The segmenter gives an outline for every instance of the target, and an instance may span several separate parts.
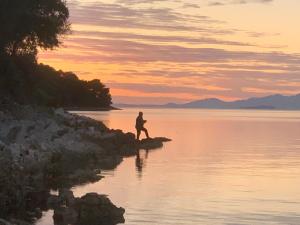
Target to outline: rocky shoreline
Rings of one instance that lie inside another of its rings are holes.
[[[120,130],[113,130],[108,128],[101,122],[85,117],[69,113],[64,110],[33,106],[24,106],[10,103],[5,105],[1,105],[0,112],[0,216],[0,225],[20,225],[33,224],[35,220],[42,216],[42,211],[54,209],[54,221],[56,225],[72,224],[85,225],[110,225],[124,223],[124,209],[116,207],[106,196],[95,193],[89,193],[80,198],[74,198],[73,193],[69,190],[72,186],[101,180],[101,169],[115,169],[122,161],[123,157],[136,155],[139,149],[152,149],[162,147],[163,142],[170,140],[166,138],[159,138],[136,141],[133,133],[125,133]],[[51,194],[50,190],[58,190],[58,195]]]

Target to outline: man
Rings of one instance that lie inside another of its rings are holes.
[[[144,131],[146,135],[147,138],[149,138],[149,136],[148,132],[146,128],[144,128],[144,125],[147,121],[143,119],[143,112],[139,112],[139,114],[137,118],[136,119],[136,127],[135,125],[137,132],[137,140],[139,140],[141,132],[142,131]]]

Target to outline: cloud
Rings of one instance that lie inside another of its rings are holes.
[[[200,0],[196,1],[186,0],[119,0],[116,2],[127,5],[132,5],[149,4],[147,5],[162,3],[181,3],[186,7],[196,8],[200,8],[200,5],[205,6],[205,5],[214,6],[220,6],[232,4],[242,4],[261,3],[269,3],[275,1],[273,0],[222,0],[218,1]]]
[[[74,24],[78,24],[100,26],[126,29],[141,29],[145,30],[150,29],[154,30],[184,31],[189,31],[207,34],[232,34],[236,31],[233,30],[217,28],[213,26],[224,22],[216,20],[206,16],[196,15],[190,15],[178,12],[170,8],[154,8],[150,7],[146,8],[133,8],[127,5],[112,3],[109,4],[105,3],[99,3],[81,4],[78,2],[74,2],[70,4],[71,14],[71,19]]]
[[[224,21],[216,19],[211,15],[207,15],[203,7],[232,4],[236,7],[245,7],[244,4],[259,3],[263,4],[273,1],[267,0],[254,0],[242,1],[230,0],[208,1],[180,0],[176,1],[162,0],[107,0],[87,2],[82,0],[70,2],[71,18],[73,25],[73,35],[65,39],[64,48],[57,51],[40,54],[40,59],[71,70],[76,70],[82,79],[93,78],[101,78],[111,89],[116,101],[135,102],[154,101],[159,102],[193,100],[208,97],[218,97],[226,99],[246,98],[253,95],[259,96],[277,91],[283,93],[296,93],[300,85],[300,54],[285,52],[282,45],[272,44],[272,40],[268,39],[267,46],[258,40],[267,37],[280,36],[277,32],[253,31],[231,27]],[[244,40],[241,36],[248,36]]]
[[[86,59],[94,61],[101,60],[101,61],[122,62],[155,62],[159,61],[163,62],[182,63],[209,62],[228,62],[232,61],[241,62],[255,62],[274,63],[296,65],[300,64],[300,54],[288,54],[281,52],[265,52],[239,51],[227,50],[219,48],[186,47],[173,44],[144,43],[135,41],[114,38],[110,39],[100,39],[84,37],[75,37],[68,40],[81,46],[77,48],[82,50],[82,52],[87,51],[92,51]],[[103,55],[103,51],[110,54]],[[77,57],[67,56],[71,58],[75,58]]]
[[[222,1],[211,1],[207,4],[210,6],[217,6],[234,5],[250,4],[252,3],[270,3],[274,1],[275,0],[224,0]]]

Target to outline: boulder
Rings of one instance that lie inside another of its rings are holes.
[[[82,184],[90,182],[93,183],[98,181],[102,179],[103,177],[93,170],[89,169],[85,169],[87,170],[78,170],[73,173],[72,174],[68,176],[68,180],[70,180],[70,183],[73,184]]]
[[[130,145],[124,144],[120,149],[120,155],[125,156],[125,157],[128,156],[132,156],[136,155],[138,150],[136,146],[137,145]]]
[[[15,127],[10,128],[8,133],[6,137],[6,142],[9,143],[15,142],[18,136],[18,135],[22,128],[21,126],[13,126]]]
[[[6,225],[31,225],[33,224],[24,221],[15,219],[11,219]],[[0,223],[1,225],[1,221]]]
[[[53,209],[57,208],[63,204],[63,203],[62,199],[58,196],[54,195],[51,195],[47,200],[47,207]]]
[[[78,214],[75,210],[75,209],[62,206],[62,207],[57,208],[54,210],[53,221],[54,219],[54,224],[65,225],[72,224],[76,224],[76,223],[78,219]]]
[[[138,143],[139,149],[143,149],[148,150],[160,148],[162,147],[164,142],[168,142],[172,140],[164,137],[154,137],[156,138],[151,138],[143,139]]]
[[[76,208],[79,216],[78,219],[78,225],[86,225],[88,224],[93,225],[114,225],[125,222],[124,216],[125,210],[121,208],[116,207],[105,195],[100,195],[96,193],[88,193],[79,200],[78,200]]]
[[[104,158],[100,159],[99,159],[98,163],[100,167],[100,168],[108,170],[116,168],[116,166],[118,166],[123,160],[121,156],[117,156],[111,155],[113,156],[108,156]]]
[[[0,225],[13,225],[7,221],[3,219],[0,219]]]
[[[75,198],[72,191],[68,189],[60,189],[59,192],[59,197],[64,204],[68,207],[73,206],[75,202]]]
[[[66,114],[64,109],[63,108],[59,108],[55,110],[54,113],[56,115],[64,117]]]

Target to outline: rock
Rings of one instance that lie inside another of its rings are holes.
[[[155,138],[151,138],[143,139],[139,142],[138,146],[139,144],[139,149],[143,149],[148,150],[160,148],[163,146],[163,142],[168,142],[172,140],[164,137],[157,137]]]
[[[64,117],[65,116],[65,112],[63,108],[59,108],[55,110],[54,113],[56,115],[63,116]]]
[[[51,195],[47,200],[47,207],[53,209],[57,208],[63,204],[63,200],[58,196],[54,195]]]
[[[55,209],[54,219],[62,224],[74,224],[75,219],[80,215],[79,225],[108,225],[124,222],[124,209],[115,207],[107,197],[94,194],[87,195],[77,200],[71,191],[63,188],[69,188],[74,185],[90,182],[98,181],[101,177],[96,169],[113,169],[121,163],[124,156],[131,156],[136,155],[138,149],[150,149],[162,147],[162,143],[170,140],[165,138],[158,138],[136,141],[134,133],[125,133],[120,130],[110,130],[101,122],[85,117],[68,113],[62,109],[50,109],[31,106],[24,106],[16,104],[11,104],[0,112],[0,179],[5,185],[1,183],[0,204],[0,216],[6,218],[7,213],[14,211],[16,217],[22,209],[22,205],[29,203],[30,207],[29,213],[32,220],[41,215],[41,211],[36,208],[46,209],[47,207]],[[62,188],[59,192],[59,196],[49,194],[49,188],[56,189]]]
[[[89,182],[93,182],[91,183],[98,181],[104,177],[98,174],[98,173],[93,170],[88,170],[88,169],[86,170],[78,170],[69,176],[68,178],[70,181],[70,183],[83,184]]]
[[[67,189],[60,189],[59,192],[59,197],[62,201],[67,207],[73,206],[75,202],[75,198],[72,191],[71,191]]]
[[[117,134],[115,133],[105,133],[107,134],[103,134],[100,138],[102,140],[114,140],[116,138]]]
[[[1,219],[0,220],[0,225],[12,225],[12,224],[5,220]]]
[[[74,210],[76,209],[64,207],[60,207],[54,210],[53,220],[54,218],[54,223],[57,224],[65,225],[72,224],[76,224],[76,223],[78,219],[78,213]]]
[[[99,195],[96,193],[88,193],[79,200],[76,207],[78,212],[79,217],[78,220],[78,224],[83,225],[89,224],[92,225],[113,225],[125,222],[124,216],[125,210],[121,207],[119,208],[112,204],[110,200],[104,195]]]
[[[35,217],[39,219],[40,218],[43,216],[42,210],[40,208],[36,208],[35,211]]]
[[[99,163],[100,168],[108,170],[116,168],[116,166],[120,164],[123,160],[121,156],[109,156],[111,157],[106,157],[102,159],[100,159],[98,163]]]
[[[20,126],[14,126],[16,127],[12,127],[9,131],[6,137],[6,142],[8,143],[15,142],[20,131],[21,131],[22,127]]]
[[[24,221],[15,219],[11,219],[9,225],[31,225],[33,224]]]
[[[0,151],[4,151],[7,147],[0,139]]]
[[[136,155],[138,150],[136,146],[134,145],[128,145],[127,144],[123,145],[120,149],[120,154],[123,156],[132,156]]]

